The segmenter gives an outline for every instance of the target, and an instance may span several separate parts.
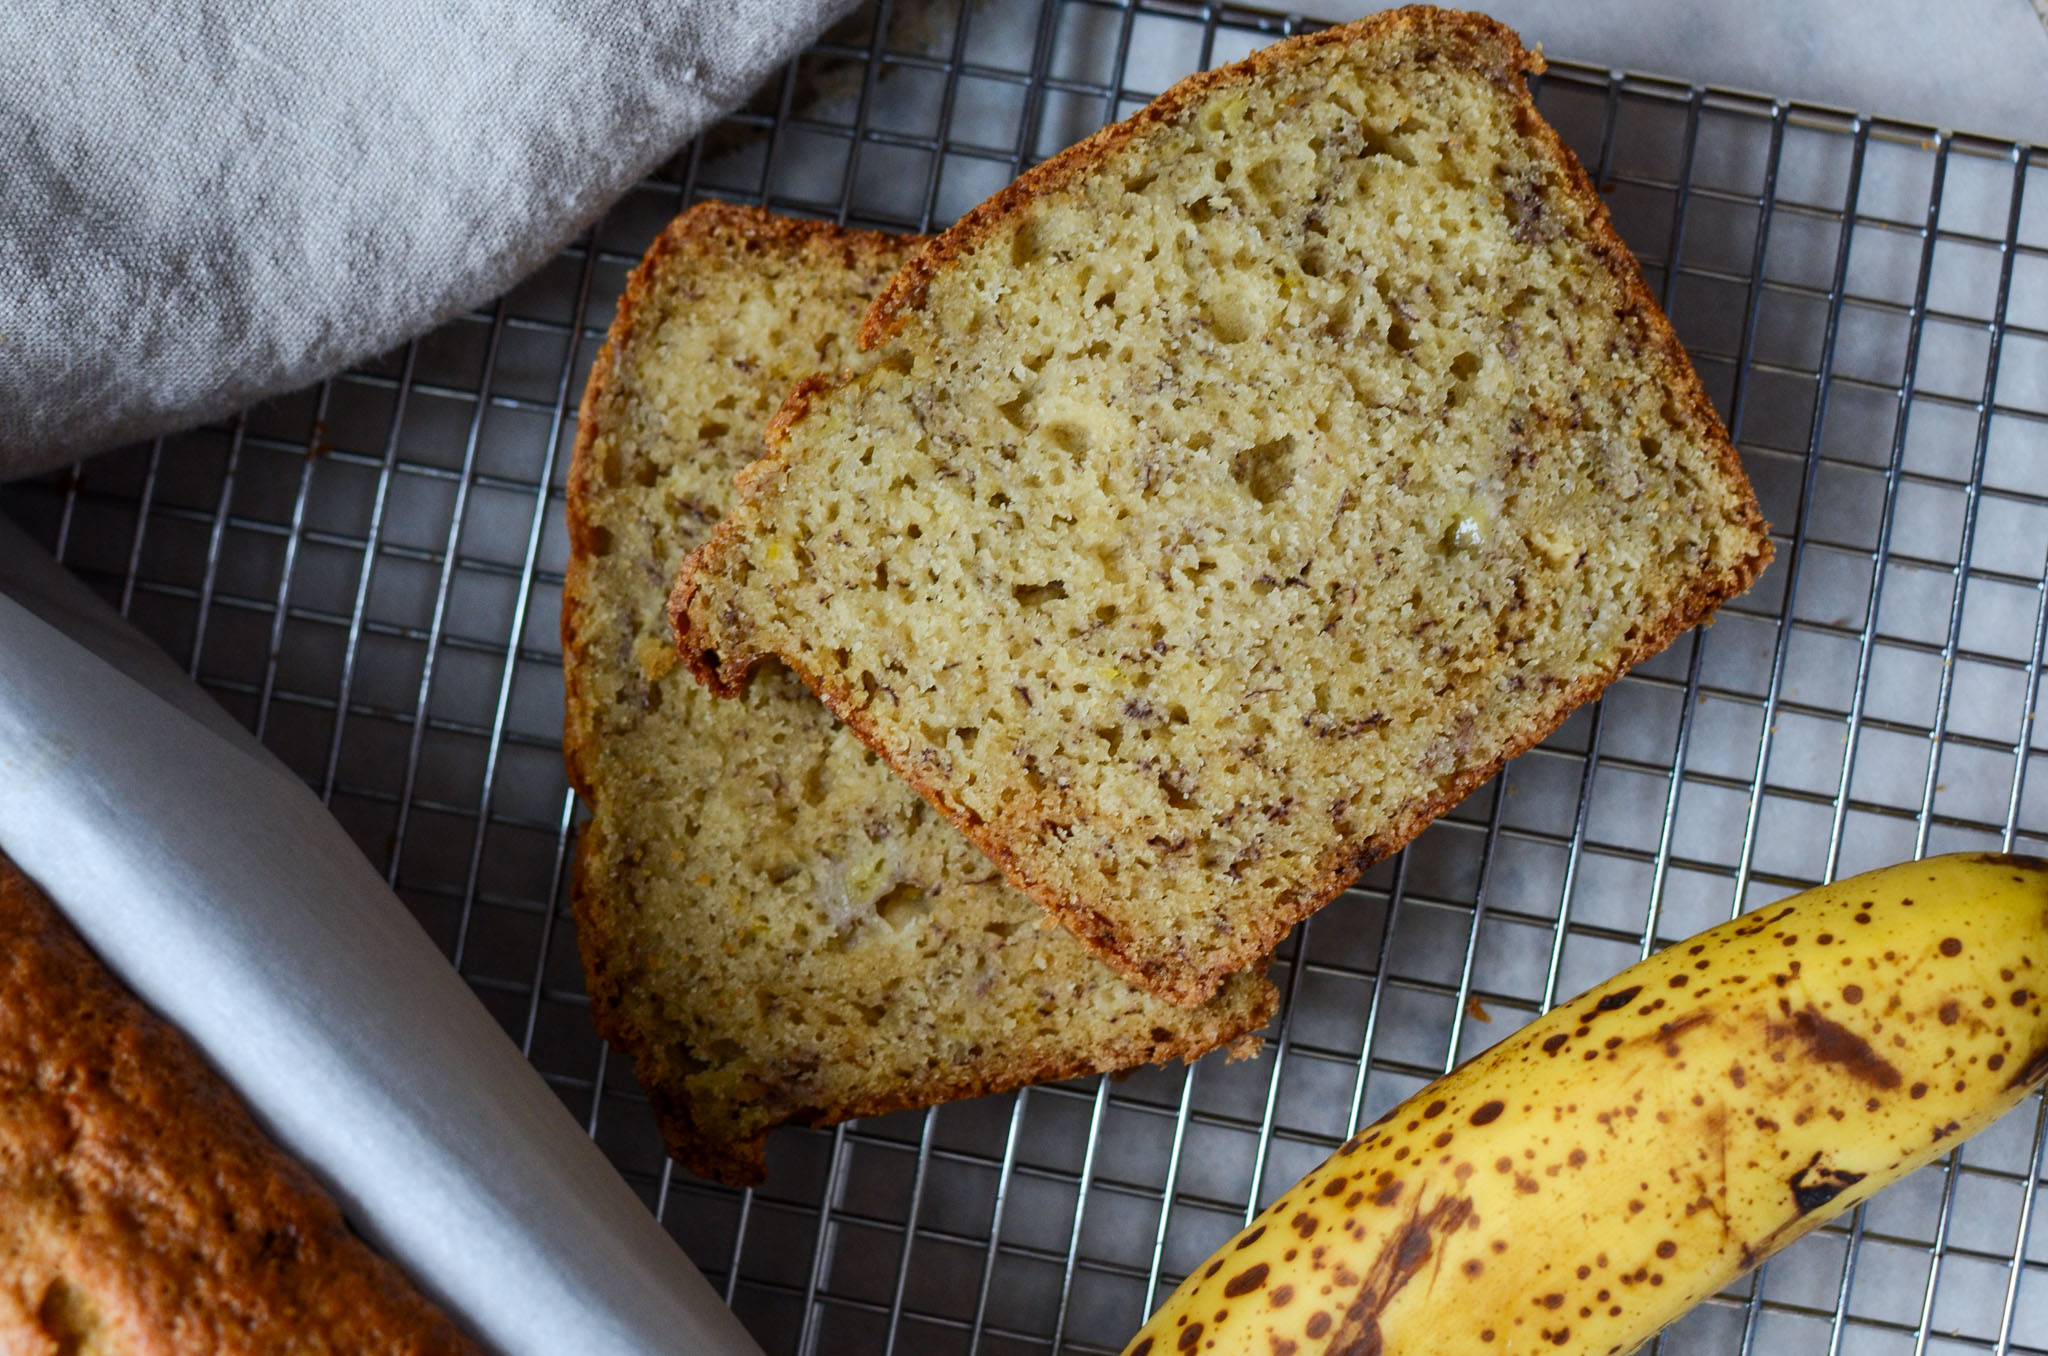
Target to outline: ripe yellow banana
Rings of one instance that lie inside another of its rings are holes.
[[[1185,1281],[1126,1348],[1127,1355],[1424,1356],[1627,1352],[1765,1256],[1947,1150],[2012,1107],[2048,1072],[2048,860],[1961,853],[1887,868],[1805,892],[1677,944],[1556,1009],[1432,1085],[1347,1143]]]

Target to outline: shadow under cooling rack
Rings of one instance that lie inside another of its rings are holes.
[[[642,1097],[590,1029],[564,893],[577,811],[560,767],[559,591],[566,552],[561,497],[577,397],[628,270],[674,212],[708,195],[897,231],[940,227],[1039,159],[1135,108],[1177,78],[1309,25],[1232,7],[976,2],[872,5],[848,19],[510,295],[374,362],[235,418],[0,490],[0,507],[109,597],[317,788],[531,1058],[772,1353],[1114,1351],[1168,1287],[1352,1129],[1546,1007],[1670,940],[1834,874],[1952,847],[2048,848],[2048,736],[2037,728],[2048,597],[2048,173],[2035,149],[1803,105],[1552,62],[1538,104],[1586,164],[1729,425],[1777,535],[1778,559],[1755,590],[1623,680],[1290,938],[1274,965],[1286,1002],[1258,1060],[1140,1071],[775,1138],[768,1187],[744,1194],[702,1184],[669,1167]],[[2048,1239],[2035,1219],[2042,1144],[2040,1099],[1702,1306],[1660,1340],[1670,1353],[2048,1351]]]

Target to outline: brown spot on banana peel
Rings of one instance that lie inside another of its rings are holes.
[[[1969,854],[1958,854],[1959,859],[1997,866],[2011,866],[2017,871],[2039,873],[2048,872],[2048,858],[2024,854],[2002,853],[1973,853]],[[2015,880],[2023,878],[2016,875]]]
[[[1587,1019],[1596,1014],[1611,1012],[1624,1008],[1640,994],[1642,989],[1642,985],[1635,985],[1604,995],[1587,1015]]]
[[[1469,1197],[1447,1195],[1423,1212],[1418,1206],[1402,1229],[1384,1244],[1367,1271],[1326,1348],[1330,1356],[1380,1356],[1384,1349],[1378,1319],[1389,1303],[1434,1255],[1440,1259],[1439,1239],[1447,1239],[1466,1224],[1474,1207]]]
[[[1676,1036],[1713,1020],[1713,1015],[1711,1011],[1704,1009],[1661,1023],[1653,1038],[1659,1041],[1668,1041]]]
[[[1821,1153],[1817,1150],[1808,1162],[1789,1177],[1789,1184],[1799,1216],[1805,1216],[1822,1207],[1866,1177],[1865,1173],[1842,1170],[1821,1164]]]
[[[2024,1065],[2015,1072],[2005,1085],[2008,1090],[2025,1088],[2048,1077],[2048,1046],[2043,1046],[2035,1051]]]
[[[1264,1286],[1270,1269],[1268,1264],[1261,1262],[1232,1277],[1225,1285],[1223,1291],[1225,1297],[1234,1299],[1253,1292]]]
[[[1794,909],[1788,906],[1773,914],[1755,916],[1753,920],[1733,929],[1731,935],[1745,937],[1758,935],[1774,924],[1793,914]]]
[[[1769,1033],[1771,1040],[1793,1038],[1803,1044],[1812,1058],[1822,1062],[1837,1065],[1853,1076],[1888,1091],[1900,1087],[1904,1080],[1898,1069],[1875,1050],[1867,1040],[1845,1027],[1823,1016],[1809,1003],[1795,1012],[1788,1000],[1780,999],[1779,1007],[1787,1022],[1770,1024]]]
[[[1802,1168],[1792,1174],[1787,1183],[1795,1208],[1793,1216],[1761,1238],[1741,1243],[1739,1254],[1744,1271],[1811,1231],[1836,1212],[1823,1210],[1845,1191],[1865,1180],[1867,1174],[1845,1171],[1820,1164],[1821,1154],[1817,1151]],[[1933,1136],[1937,1141],[1945,1136],[1938,1128]]]

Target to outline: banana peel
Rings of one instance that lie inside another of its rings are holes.
[[[1500,1356],[1505,1353],[1625,1354],[1765,1257],[1950,1149],[2014,1106],[2048,1075],[2048,860],[2010,855],[1952,854],[1870,872],[1798,894],[1674,945],[1552,1011],[1431,1085],[1350,1140],[1187,1279],[1126,1347],[1126,1355]]]

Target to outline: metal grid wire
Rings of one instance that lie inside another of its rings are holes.
[[[631,1076],[592,1034],[564,902],[575,806],[560,769],[557,601],[566,547],[560,502],[577,396],[628,269],[669,215],[707,194],[895,230],[941,226],[1036,160],[1134,108],[1183,73],[1237,57],[1305,24],[1256,12],[1158,2],[882,3],[846,21],[514,292],[395,353],[217,426],[113,453],[0,494],[0,506],[123,609],[316,787],[545,1076],[772,1353],[1113,1351],[1173,1282],[1356,1127],[1549,1005],[1671,940],[1836,873],[1963,846],[2048,849],[2048,734],[2037,730],[2048,600],[2048,168],[2036,150],[1799,104],[1553,63],[1538,102],[1589,167],[1732,429],[1779,540],[1778,560],[1755,590],[1620,683],[1291,937],[1274,965],[1286,1001],[1261,1058],[1085,1080],[775,1139],[768,1187],[732,1193],[672,1170]],[[2048,1352],[2048,1226],[2037,1226],[2044,1115],[2037,1097],[1980,1137],[1710,1300],[1661,1339],[1665,1353]]]

